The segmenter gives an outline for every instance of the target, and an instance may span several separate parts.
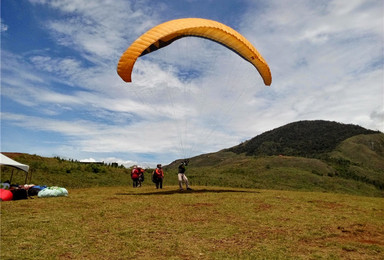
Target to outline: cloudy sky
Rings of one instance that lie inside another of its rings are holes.
[[[382,0],[327,0],[321,1],[299,0],[290,1],[272,0],[173,0],[1,0],[1,152],[18,152],[75,159],[125,163],[126,167],[136,162],[146,167],[158,163],[167,164],[176,159],[215,151],[233,146],[264,132],[295,121],[320,119],[359,125],[370,129],[384,131],[383,87],[384,83],[383,52],[384,32],[384,9]],[[141,58],[136,62],[131,83],[126,83],[116,74],[116,67],[121,55],[135,39],[154,26],[169,20],[188,17],[197,17],[215,20],[228,25],[242,34],[255,46],[270,66],[273,80],[270,87],[264,86],[262,79],[253,66],[225,47],[207,40],[190,37],[181,39],[158,51]]]

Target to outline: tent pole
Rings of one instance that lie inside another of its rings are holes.
[[[10,184],[12,184],[12,180],[14,171],[14,169],[12,169],[10,180]]]
[[[33,173],[32,169],[29,175],[29,183],[31,183],[32,175],[32,171]]]
[[[26,172],[25,183],[23,184],[27,184],[28,172]]]

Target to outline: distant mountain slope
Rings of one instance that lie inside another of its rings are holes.
[[[384,176],[384,134],[380,133],[380,134],[363,135],[359,135],[349,138],[344,141],[333,150],[329,155],[334,158],[342,158],[349,161],[353,162],[355,164],[363,165],[373,169],[381,170]]]
[[[214,153],[200,155],[189,159],[188,176],[194,184],[270,189],[298,190],[331,192],[370,196],[384,196],[384,133],[365,129],[359,126],[326,121],[302,121],[289,124],[264,133],[252,139],[237,146]],[[179,159],[167,166],[167,172],[176,172]]]
[[[334,168],[339,177],[341,177],[371,184],[384,191],[384,133],[377,133],[379,134],[359,135],[347,139],[339,144],[333,151],[329,153],[324,161]]]
[[[247,155],[282,155],[308,157],[317,157],[322,154],[332,151],[343,141],[353,136],[364,134],[368,134],[379,133],[376,131],[368,130],[360,126],[349,124],[343,124],[335,122],[319,120],[314,121],[302,121],[291,123],[264,133],[253,138],[241,144],[225,150],[239,154],[244,153]]]

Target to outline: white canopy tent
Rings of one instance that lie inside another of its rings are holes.
[[[0,153],[0,165],[5,165],[14,167],[22,170],[26,172],[30,171],[29,170],[29,166],[24,164],[22,164]]]
[[[29,166],[24,164],[22,164],[0,153],[0,165],[10,166],[21,170],[25,172],[26,172],[26,176],[25,183],[27,180],[29,170]],[[10,181],[12,181],[13,174],[13,170],[12,173]]]

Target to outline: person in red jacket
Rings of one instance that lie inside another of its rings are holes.
[[[143,182],[144,182],[144,172],[145,170],[143,168],[139,167],[137,168],[139,173],[138,183],[138,187],[141,187]]]
[[[156,188],[159,189],[159,188],[162,189],[163,185],[164,173],[161,164],[158,164],[157,167],[153,173],[152,179],[155,184],[156,184]]]
[[[140,174],[139,168],[135,165],[134,165],[131,171],[131,176],[133,183],[133,188],[138,187]]]

